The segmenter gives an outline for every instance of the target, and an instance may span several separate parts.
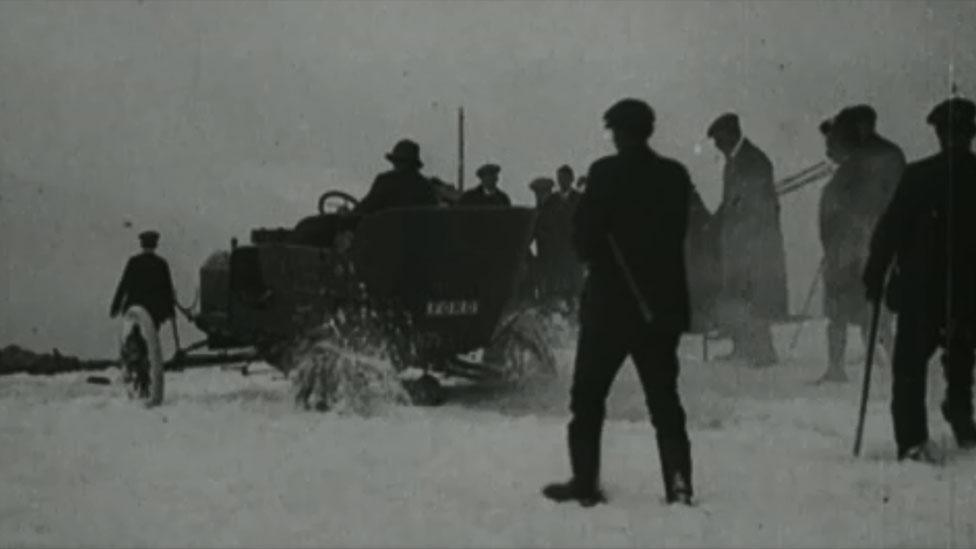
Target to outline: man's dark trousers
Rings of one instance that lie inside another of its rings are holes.
[[[926,404],[927,368],[928,362],[941,343],[936,325],[913,312],[906,311],[899,314],[893,361],[893,395],[891,407],[894,425],[896,443],[900,454],[913,446],[920,444],[928,439]],[[973,418],[972,394],[974,359],[974,344],[962,338],[955,338],[942,355],[943,371],[948,384],[942,408],[945,419],[951,424]]]
[[[678,395],[677,382],[679,367],[677,352],[680,332],[655,332],[639,319],[600,323],[587,322],[584,315],[577,351],[570,406],[572,415],[568,430],[568,440],[574,481],[586,488],[597,488],[599,477],[602,428],[605,416],[605,403],[613,381],[627,356],[631,356],[636,366],[656,434],[666,493],[671,496],[674,473],[681,473],[687,483],[691,484],[691,466],[690,445],[686,430],[686,417]]]

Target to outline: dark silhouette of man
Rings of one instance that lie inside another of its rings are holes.
[[[499,176],[501,169],[499,165],[490,163],[479,167],[476,171],[476,175],[479,179],[479,185],[463,193],[458,203],[459,205],[472,206],[511,206],[511,201],[507,194],[502,191],[498,188]]]
[[[150,407],[160,405],[164,397],[163,361],[159,335],[160,326],[169,319],[175,323],[175,292],[167,262],[155,253],[160,234],[155,231],[146,231],[138,234],[142,252],[127,261],[110,307],[110,315],[112,319],[122,314],[126,342],[141,342],[149,368],[148,375],[152,382],[144,381],[140,393],[147,397],[145,404]],[[132,365],[124,363],[135,358],[128,351],[131,347],[123,343],[121,354],[126,371]],[[134,330],[138,330],[135,336],[131,335]]]
[[[110,310],[111,319],[116,317],[130,307],[137,305],[143,307],[150,315],[157,330],[166,321],[175,318],[175,293],[169,267],[166,261],[155,253],[160,236],[157,231],[146,231],[138,234],[142,252],[130,258],[127,262],[113,298]]]
[[[561,235],[557,210],[558,206],[554,197],[553,189],[556,183],[550,178],[541,177],[533,180],[529,185],[535,197],[536,221],[534,231],[535,256],[531,259],[532,267],[532,298],[539,302],[547,302],[550,296],[555,263],[553,256]]]
[[[869,336],[870,308],[863,294],[860,278],[867,257],[871,233],[900,179],[905,165],[904,155],[898,147],[875,133],[876,114],[870,106],[859,105],[844,109],[832,120],[822,125],[821,130],[825,135],[829,155],[839,166],[823,190],[820,203],[819,218],[820,237],[824,252],[824,311],[828,320],[827,331],[828,367],[819,382],[844,382],[848,381],[844,360],[847,345],[848,325],[859,326],[863,339]],[[886,314],[879,326],[879,336],[890,360],[893,341],[890,316]]]
[[[356,214],[366,215],[376,213],[387,209],[438,205],[439,199],[433,184],[419,172],[423,165],[420,156],[420,148],[413,140],[405,139],[395,144],[394,148],[385,156],[393,165],[393,169],[377,176],[367,194],[354,210]]]
[[[564,165],[558,168],[556,174],[558,190],[552,197],[552,213],[554,217],[555,231],[550,250],[551,261],[550,284],[551,297],[556,300],[571,313],[575,310],[582,284],[583,274],[583,267],[573,247],[572,240],[573,219],[582,194],[573,188],[575,174],[570,166]]]
[[[588,268],[580,309],[580,330],[570,400],[571,419],[567,430],[572,477],[568,482],[551,484],[542,489],[545,497],[558,502],[575,501],[588,507],[606,500],[599,486],[601,434],[605,416],[605,402],[614,379],[628,354],[635,362],[655,430],[667,502],[692,503],[692,469],[690,445],[677,386],[679,364],[676,351],[681,332],[688,330],[690,311],[684,253],[684,243],[691,204],[701,202],[683,165],[657,154],[647,143],[654,130],[655,113],[644,101],[626,98],[612,106],[603,116],[618,153],[599,159],[590,167],[587,187],[576,212],[573,235],[576,249]]]
[[[874,231],[864,277],[867,297],[872,303],[881,299],[889,267],[895,266],[886,299],[898,315],[892,371],[893,385],[891,406],[898,458],[927,462],[938,461],[938,452],[929,439],[926,412],[927,363],[938,347],[943,348],[942,361],[947,387],[941,410],[961,448],[976,448],[976,426],[973,419],[972,385],[976,336],[976,157],[971,149],[976,130],[976,104],[966,99],[954,98],[938,104],[926,118],[934,128],[941,148],[938,153],[908,165],[893,197]]]
[[[575,181],[575,177],[573,169],[568,165],[561,165],[556,172],[556,180],[558,187],[558,191],[557,195],[559,199],[567,203],[571,210],[574,211],[582,195],[580,191],[576,190],[573,186]]]
[[[733,353],[725,358],[745,361],[757,367],[773,365],[777,360],[770,331],[772,321],[787,315],[787,288],[784,243],[780,225],[779,204],[774,185],[772,164],[764,153],[743,135],[737,115],[729,113],[719,116],[706,131],[726,160],[723,172],[723,198],[715,217],[718,224],[720,262],[722,273],[722,289],[719,307],[721,323],[730,333],[734,346]]]

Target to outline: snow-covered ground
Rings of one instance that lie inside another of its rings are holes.
[[[771,370],[755,371],[718,362],[700,362],[700,340],[690,337],[683,345],[682,393],[689,415],[699,508],[664,506],[656,453],[635,373],[627,367],[616,381],[604,441],[604,481],[611,503],[591,509],[553,504],[539,496],[541,484],[568,476],[564,441],[568,377],[513,392],[456,388],[451,404],[437,409],[393,408],[371,419],[296,411],[290,404],[287,381],[267,370],[248,377],[219,369],[195,370],[169,376],[166,406],[146,411],[125,400],[118,388],[85,384],[85,373],[46,378],[12,377],[0,379],[0,546],[149,546],[646,547],[650,546],[759,547],[901,546],[976,547],[976,456],[952,452],[945,468],[894,462],[887,403],[889,377],[886,367],[877,368],[862,458],[850,457],[861,367],[851,353],[851,384],[818,388],[807,383],[821,371],[823,326],[810,324],[794,357]],[[933,368],[930,401],[932,437],[953,447],[937,409],[942,386],[937,367]],[[569,369],[573,352],[569,345],[558,352],[564,371]],[[777,333],[783,356],[793,328]]]

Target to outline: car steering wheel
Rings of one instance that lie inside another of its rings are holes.
[[[323,193],[320,197],[318,203],[318,210],[319,214],[324,215],[328,213],[349,213],[358,205],[359,201],[351,195],[342,191],[333,190]],[[327,206],[332,206],[331,210],[326,210]]]

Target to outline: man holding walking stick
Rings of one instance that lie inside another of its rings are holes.
[[[875,229],[863,278],[869,300],[876,304],[882,297],[885,279],[890,266],[894,263],[894,272],[887,296],[888,303],[898,314],[893,363],[893,392],[891,404],[898,458],[926,462],[938,462],[937,451],[929,439],[926,415],[926,365],[938,346],[943,348],[942,359],[947,388],[941,411],[951,427],[959,448],[976,448],[976,433],[972,397],[974,354],[976,343],[976,158],[971,149],[976,130],[976,103],[954,97],[936,106],[926,119],[934,128],[940,144],[940,152],[922,160],[909,164],[890,204]]]
[[[572,477],[568,482],[551,484],[542,489],[546,497],[557,502],[574,501],[588,507],[606,500],[599,486],[601,436],[605,413],[605,402],[614,379],[625,359],[630,355],[638,371],[656,434],[667,503],[692,503],[692,463],[684,413],[677,390],[679,364],[676,351],[681,333],[689,328],[690,310],[684,252],[684,243],[690,208],[704,208],[682,164],[658,155],[646,143],[654,131],[654,112],[645,102],[627,98],[613,105],[603,117],[611,133],[618,153],[598,160],[590,168],[587,187],[574,217],[574,247],[589,269],[580,305],[580,330],[570,401],[571,417],[567,433]]]

